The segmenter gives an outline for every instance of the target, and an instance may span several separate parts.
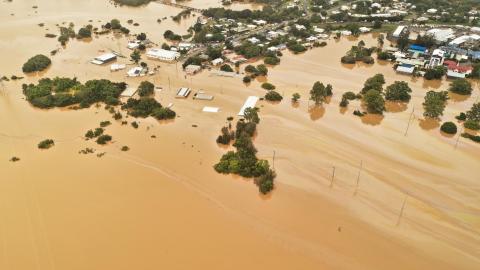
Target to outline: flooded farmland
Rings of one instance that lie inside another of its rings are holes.
[[[47,71],[15,81],[2,81],[0,89],[0,269],[16,270],[51,269],[266,269],[476,269],[480,262],[480,145],[462,138],[443,136],[437,123],[423,120],[422,99],[428,90],[446,90],[448,82],[430,82],[396,74],[389,63],[350,66],[341,64],[340,59],[351,46],[364,39],[368,46],[376,45],[376,37],[368,34],[356,39],[327,40],[328,46],[297,55],[285,52],[280,65],[270,68],[268,78],[286,98],[279,104],[259,101],[261,120],[255,142],[259,157],[273,162],[278,175],[275,190],[268,196],[261,196],[250,180],[216,173],[212,167],[226,150],[214,142],[227,117],[236,115],[247,96],[264,96],[260,80],[245,86],[240,78],[219,77],[206,70],[194,76],[185,76],[181,66],[146,60],[150,66],[159,66],[156,75],[142,78],[126,78],[125,72],[111,73],[108,67],[92,65],[89,60],[112,49],[128,56],[127,37],[109,34],[96,37],[89,41],[72,40],[63,48],[56,39],[45,38],[46,33],[58,34],[57,25],[73,22],[77,28],[90,23],[97,27],[116,17],[124,24],[130,19],[139,24],[128,26],[133,33],[145,32],[152,41],[161,45],[165,29],[184,34],[197,18],[193,15],[176,23],[169,18],[179,13],[180,9],[155,3],[140,8],[118,7],[107,1],[81,1],[16,0],[0,2],[0,76],[21,75],[22,64],[33,55],[59,49]],[[162,87],[154,97],[163,104],[172,103],[178,117],[168,122],[159,122],[152,118],[138,119],[139,129],[120,125],[102,106],[79,110],[57,109],[43,110],[32,107],[22,95],[22,83],[36,83],[40,78],[57,76],[76,77],[82,82],[96,78],[123,81],[135,87],[146,79]],[[377,73],[383,73],[388,84],[398,80],[406,80],[413,90],[411,102],[406,106],[391,105],[382,117],[369,115],[359,118],[351,113],[362,105],[353,101],[345,111],[338,107],[343,92],[360,90],[365,80]],[[312,107],[306,98],[315,80],[332,84],[334,96],[321,107]],[[451,122],[457,114],[470,108],[480,94],[477,84],[469,99],[450,98],[442,120]],[[104,147],[83,139],[84,133],[106,119],[114,123],[105,129],[114,141]],[[174,98],[176,90],[183,85],[215,95],[214,101],[180,100]],[[220,5],[219,1],[192,0],[185,3],[200,8]],[[48,138],[55,139],[56,146],[46,152],[37,148],[38,142]],[[78,154],[87,147],[95,148],[102,156]],[[211,114],[201,112],[204,106],[220,107],[220,112]],[[292,105],[288,99],[295,92],[301,93],[300,103]],[[130,65],[128,58],[119,58],[116,62]],[[8,162],[13,155],[21,158],[19,162]],[[120,151],[127,144],[131,151]]]

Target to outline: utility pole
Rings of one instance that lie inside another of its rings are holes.
[[[273,168],[275,171],[275,158],[276,154],[275,150],[273,150],[273,154],[272,163]]]
[[[359,169],[357,177],[356,188],[355,186],[354,196],[355,196],[358,190],[360,180],[360,176],[363,168],[363,160],[361,160]]]
[[[404,136],[407,136],[408,131],[410,126],[411,120],[414,113],[414,106],[412,110],[412,111],[409,117],[407,126],[405,131]]]
[[[459,142],[462,132],[464,132],[464,127],[461,133],[460,131],[457,137],[454,149],[456,150],[459,143]]]
[[[333,186],[333,184],[335,176],[336,167],[334,165],[333,167],[332,175],[331,179],[330,188],[334,187]]]
[[[400,223],[401,219],[403,215],[404,209],[406,205],[406,200],[407,202],[408,195],[405,196],[400,212],[399,213],[399,214],[396,226],[398,226]]]

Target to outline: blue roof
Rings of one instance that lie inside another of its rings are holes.
[[[426,47],[418,45],[413,44],[413,45],[410,46],[411,51],[412,50],[424,52],[426,51]]]

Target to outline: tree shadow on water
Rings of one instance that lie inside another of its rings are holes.
[[[310,119],[313,121],[319,120],[320,119],[324,116],[325,112],[325,108],[322,106],[318,105],[314,105],[310,107],[308,111],[310,115]]]
[[[387,101],[386,100],[385,105],[387,112],[397,113],[406,111],[408,107],[407,104],[408,103],[400,102]]]
[[[419,126],[424,130],[432,130],[438,128],[440,125],[440,121],[437,119],[429,118],[419,119]]]
[[[360,118],[363,124],[374,126],[380,125],[384,118],[384,115],[382,114],[376,114],[368,113]]]

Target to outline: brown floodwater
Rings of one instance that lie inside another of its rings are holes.
[[[129,27],[133,33],[145,32],[154,42],[163,43],[163,32],[168,29],[185,34],[195,15],[176,24],[169,19],[157,24],[157,19],[178,14],[179,9],[155,3],[139,8],[116,7],[107,1],[71,1],[25,0],[0,3],[0,76],[21,75],[21,65],[32,55],[60,49],[48,71],[17,81],[1,82],[0,94],[0,269],[17,270],[46,269],[272,269],[477,269],[480,262],[480,146],[463,138],[442,136],[437,123],[423,119],[422,101],[427,90],[447,90],[448,81],[431,82],[396,74],[389,63],[343,66],[338,59],[360,39],[373,46],[377,39],[368,34],[358,39],[329,40],[327,46],[296,55],[285,52],[280,65],[270,69],[266,80],[276,85],[286,99],[278,104],[259,101],[261,121],[255,143],[259,151],[258,156],[271,161],[275,150],[276,188],[270,196],[260,196],[251,180],[217,174],[211,167],[226,150],[217,146],[215,139],[228,116],[235,116],[247,96],[265,94],[257,80],[245,86],[238,78],[218,77],[208,70],[187,78],[178,65],[147,61],[150,66],[159,65],[159,71],[154,77],[126,78],[124,72],[110,73],[108,66],[89,65],[89,60],[103,51],[116,50],[128,56],[127,38],[105,35],[88,42],[72,40],[62,49],[56,40],[43,37],[47,33],[57,33],[56,24],[73,22],[77,28],[89,22],[97,26],[117,16],[124,25],[129,18],[141,25]],[[169,122],[159,122],[152,119],[137,119],[140,127],[123,126],[101,107],[82,110],[42,110],[31,107],[22,95],[21,84],[52,76],[76,76],[82,81],[95,78],[125,81],[134,87],[146,79],[164,88],[154,96],[163,104],[172,103],[179,117]],[[351,113],[362,105],[353,101],[345,111],[338,107],[343,92],[360,90],[364,81],[378,72],[384,74],[388,84],[398,80],[406,80],[414,91],[410,104],[387,104],[388,111],[382,116],[369,115],[359,118]],[[470,108],[480,94],[477,86],[469,98],[451,97],[441,121],[453,121],[455,115]],[[333,84],[334,96],[321,107],[314,107],[307,99],[308,92],[315,81]],[[113,136],[113,142],[103,147],[82,139],[83,134],[105,120],[114,122],[105,131]],[[174,100],[175,89],[185,85],[215,95],[214,101]],[[38,142],[47,138],[55,139],[55,147],[44,152],[37,148]],[[215,6],[218,1],[193,0],[188,5]],[[211,114],[202,112],[204,106],[220,107],[220,112]],[[296,91],[302,96],[298,104],[292,104],[288,99]],[[77,152],[88,147],[96,148],[96,154],[84,155]],[[8,161],[13,155],[21,158],[16,164]],[[131,148],[127,153],[120,150],[124,144]],[[119,58],[118,63],[128,63],[128,59]]]

